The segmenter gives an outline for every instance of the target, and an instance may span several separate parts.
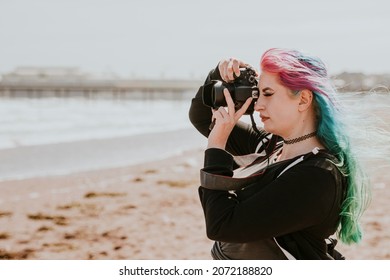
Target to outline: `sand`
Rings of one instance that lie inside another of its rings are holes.
[[[186,151],[166,159],[120,168],[105,169],[66,175],[0,182],[0,259],[114,259],[135,259],[139,260],[154,259],[210,259],[210,249],[212,242],[206,238],[203,214],[198,197],[199,172],[203,159],[203,151],[199,148]],[[361,244],[350,246],[340,244],[336,247],[349,259],[390,259],[390,203],[390,177],[384,173],[374,178],[372,203],[362,219],[365,237]]]

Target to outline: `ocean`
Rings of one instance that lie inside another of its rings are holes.
[[[195,148],[203,147],[205,139],[193,129],[188,117],[191,98],[180,98],[180,100],[152,99],[139,100],[121,99],[89,99],[81,98],[6,98],[0,99],[0,180],[22,179],[36,177],[58,175],[107,168],[115,168],[165,158]]]
[[[69,142],[84,140],[112,138],[157,132],[178,130],[191,127],[188,117],[188,111],[190,104],[190,100],[151,100],[104,99],[66,98],[37,98],[33,99],[23,98],[0,99],[0,149],[12,148],[46,144]]]
[[[168,157],[195,148],[203,149],[206,145],[206,139],[193,128],[188,117],[191,98],[182,98],[178,100],[149,99],[141,100],[119,99],[64,98],[0,98],[0,180],[20,179],[43,176],[58,175],[104,168],[114,168]],[[346,110],[346,120],[355,124],[349,127],[352,139],[361,149],[363,155],[375,153],[382,158],[390,158],[389,144],[390,136],[390,98],[389,94],[340,94],[340,98]],[[256,112],[255,121],[261,125]],[[244,115],[244,121],[249,122],[249,117]]]

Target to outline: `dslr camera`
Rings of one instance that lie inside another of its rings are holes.
[[[208,83],[201,87],[202,89],[202,98],[203,104],[212,108],[217,109],[222,106],[222,107],[226,107],[227,105],[223,92],[226,87],[230,93],[235,106],[236,111],[240,109],[248,98],[252,96],[253,100],[252,103],[244,114],[251,115],[254,111],[254,105],[259,96],[258,83],[256,79],[256,74],[255,70],[249,67],[244,68],[240,68],[240,75],[232,82],[227,83],[223,81],[217,80],[212,80]]]

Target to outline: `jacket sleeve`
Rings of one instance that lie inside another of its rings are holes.
[[[260,142],[265,136],[270,135],[260,128],[260,134],[254,131],[252,127],[247,123],[239,121],[234,128],[228,140],[226,148],[227,151],[234,155],[242,155],[254,153]],[[194,127],[207,138],[210,132],[209,127],[211,123],[212,113],[211,108],[203,104],[202,97],[202,87],[200,87],[194,98],[193,97],[189,111],[189,118]],[[217,67],[210,72],[205,81],[205,84],[213,80],[222,80],[217,65]]]
[[[264,238],[276,237],[310,227],[321,223],[329,216],[335,206],[337,191],[337,184],[331,171],[312,165],[302,163],[291,168],[265,186],[255,185],[251,186],[260,189],[255,194],[244,200],[240,201],[229,192],[225,191],[212,190],[200,187],[199,192],[201,202],[204,212],[208,237],[213,240],[237,243],[249,242]],[[224,150],[210,149],[205,151],[205,165],[204,169],[210,172],[227,176],[231,176],[232,161]]]

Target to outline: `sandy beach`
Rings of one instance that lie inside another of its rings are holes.
[[[193,148],[181,152],[167,158],[130,165],[126,167],[112,168],[54,176],[38,177],[21,180],[12,180],[0,182],[1,201],[0,206],[0,259],[134,259],[142,260],[151,259],[210,259],[210,248],[212,243],[206,236],[202,210],[198,199],[199,169],[202,165],[203,153],[202,148]],[[365,237],[361,245],[347,246],[339,243],[337,247],[348,259],[390,259],[390,206],[388,202],[390,198],[390,176],[384,173],[374,178],[371,204],[363,218]]]

